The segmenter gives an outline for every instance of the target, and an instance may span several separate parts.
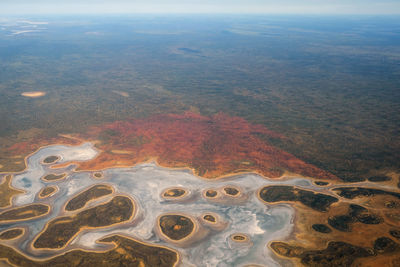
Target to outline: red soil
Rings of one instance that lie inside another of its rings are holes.
[[[27,155],[42,146],[53,144],[66,144],[75,145],[85,140],[94,141],[101,152],[95,159],[85,162],[76,162],[81,170],[98,170],[111,167],[129,166],[149,160],[154,159],[161,165],[165,167],[188,167],[193,169],[197,175],[207,178],[214,178],[235,173],[253,171],[272,178],[280,177],[285,171],[315,178],[338,179],[334,175],[305,162],[286,152],[269,144],[266,140],[285,137],[268,129],[261,125],[253,125],[241,118],[219,114],[209,117],[189,112],[181,115],[172,114],[164,115],[157,115],[149,118],[115,122],[90,128],[87,133],[79,136],[61,136],[54,138],[47,138],[38,136],[28,141],[15,144],[7,149],[9,155]]]
[[[79,168],[83,170],[95,170],[110,167],[133,165],[153,158],[161,165],[167,167],[188,167],[193,169],[197,175],[207,178],[213,178],[243,171],[254,171],[271,178],[278,177],[286,171],[317,178],[337,179],[335,176],[312,165],[308,164],[292,155],[273,146],[262,140],[259,136],[264,136],[268,138],[285,138],[281,135],[271,131],[260,125],[252,125],[241,118],[218,114],[211,117],[202,116],[194,113],[186,113],[182,115],[159,115],[144,119],[139,119],[128,121],[120,121],[93,128],[82,138],[92,140],[100,138],[101,142],[96,145],[103,151],[96,159],[87,162],[79,163]]]

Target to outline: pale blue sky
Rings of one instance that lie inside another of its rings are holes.
[[[0,13],[5,14],[26,14],[71,13],[264,13],[287,14],[400,14],[400,0],[0,0]]]

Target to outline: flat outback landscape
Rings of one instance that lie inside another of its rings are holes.
[[[400,19],[394,15],[216,15],[197,14],[119,15],[18,15],[0,16],[0,266],[248,266],[400,266]]]

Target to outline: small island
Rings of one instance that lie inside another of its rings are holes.
[[[218,194],[218,191],[217,191],[213,189],[210,189],[206,190],[203,194],[206,198],[210,198],[212,199],[217,198]]]
[[[103,174],[104,173],[98,172],[94,172],[93,175],[94,178],[99,179],[100,179],[104,177]]]
[[[162,194],[161,194],[164,199],[171,200],[176,200],[184,198],[189,194],[189,191],[183,188],[177,187],[173,187],[175,188],[169,188],[163,191]]]
[[[53,156],[49,156],[44,159],[43,159],[42,163],[45,164],[51,164],[56,162],[60,160],[61,158],[59,156],[51,155]]]
[[[228,196],[234,197],[238,197],[241,193],[240,189],[236,187],[232,186],[227,186],[223,188],[223,193]]]
[[[0,223],[6,222],[9,223],[13,222],[29,220],[34,218],[38,218],[44,216],[48,214],[50,210],[50,206],[45,204],[27,204],[29,205],[18,207],[17,207],[4,211],[0,213]]]
[[[22,228],[12,228],[14,229],[9,229],[4,231],[1,233],[0,234],[0,240],[11,240],[15,239],[19,237],[23,234],[25,230]]]
[[[215,217],[216,216],[214,216],[210,214],[205,214],[202,218],[206,221],[210,223],[216,223],[217,221]]]
[[[47,182],[57,181],[60,180],[64,179],[67,175],[66,173],[56,174],[50,173],[52,174],[48,174],[42,177],[42,181],[43,180]]]
[[[66,203],[65,210],[68,211],[74,211],[82,208],[86,206],[89,201],[95,200],[104,196],[111,195],[114,191],[114,190],[111,186],[103,184],[98,184],[100,185],[95,185],[84,191],[80,193],[79,193]]]
[[[134,202],[129,197],[120,195],[122,196],[116,196],[108,202],[80,212],[70,216],[65,216],[56,218],[47,223],[45,229],[41,232],[33,243],[33,247],[36,249],[63,249],[78,233],[84,229],[91,229],[107,227],[123,223],[129,220],[133,217],[135,210]]]
[[[58,187],[54,186],[48,186],[44,188],[39,192],[39,198],[41,198],[41,199],[49,197],[53,195],[58,191]]]
[[[248,242],[249,241],[249,237],[247,235],[240,233],[236,233],[232,235],[231,236],[232,241],[242,243]]]
[[[188,217],[181,215],[164,215],[159,218],[159,226],[161,230],[162,233],[170,239],[176,241],[182,240],[192,234],[195,228],[194,222]]]

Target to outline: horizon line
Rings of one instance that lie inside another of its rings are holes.
[[[15,16],[20,15],[77,15],[241,15],[245,16],[256,15],[265,15],[288,16],[400,16],[400,12],[398,13],[310,13],[288,13],[266,12],[250,12],[246,13],[238,12],[46,12],[42,13],[36,12],[28,13],[30,12],[6,12],[2,13],[0,10],[0,16],[9,15]]]

